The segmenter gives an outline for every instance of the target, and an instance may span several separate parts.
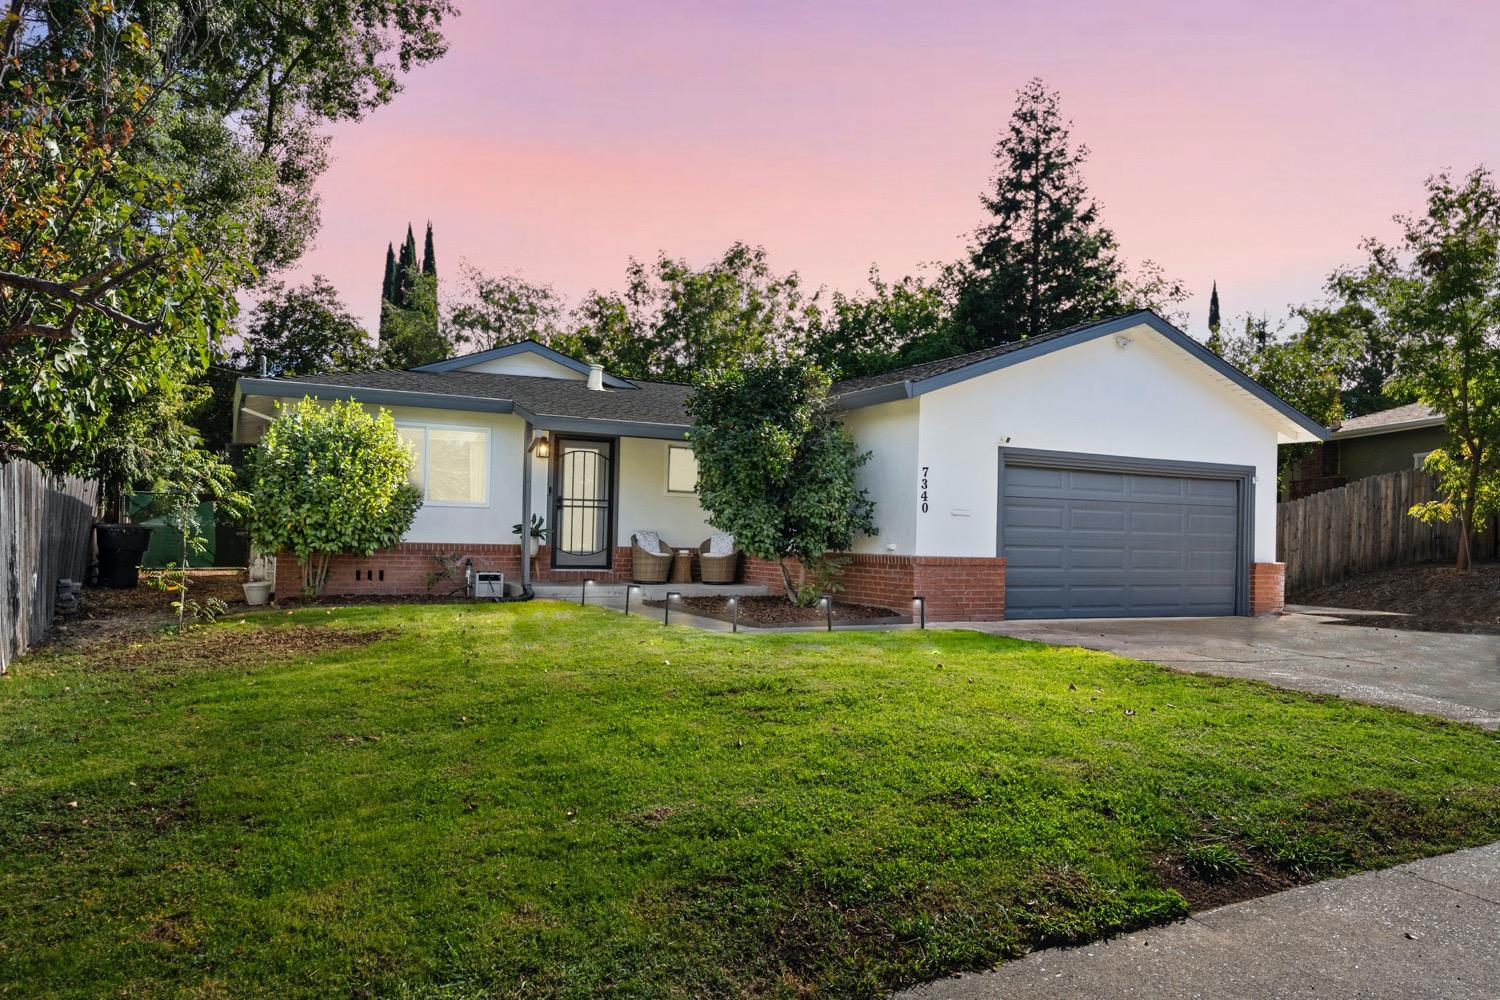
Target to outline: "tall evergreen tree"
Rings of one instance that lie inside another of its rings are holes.
[[[1008,127],[994,149],[1000,165],[993,189],[981,199],[991,219],[976,232],[968,276],[956,307],[955,348],[972,349],[1021,339],[1104,316],[1121,308],[1122,267],[1113,233],[1100,222],[1099,206],[1090,198],[1080,173],[1089,151],[1070,142],[1070,124],[1060,116],[1058,95],[1036,77],[1021,89]]]
[[[1221,326],[1220,311],[1220,306],[1215,280],[1213,284],[1208,312],[1208,326],[1211,334],[1218,334]]]
[[[396,259],[393,244],[388,243],[386,256],[382,289],[382,302],[391,301],[394,292],[396,273]]]
[[[435,259],[434,245],[432,224],[429,219],[426,229],[421,269],[423,274],[433,278],[437,275]]]

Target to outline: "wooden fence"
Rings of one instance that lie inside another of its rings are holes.
[[[51,624],[55,609],[57,580],[66,578],[81,582],[87,569],[97,491],[95,485],[82,479],[49,475],[27,461],[0,462],[0,548],[4,561],[4,572],[0,574],[0,673],[6,672],[11,661],[41,637]]]
[[[1437,498],[1434,479],[1421,469],[1409,469],[1367,478],[1294,501],[1277,504],[1277,557],[1286,564],[1286,593],[1298,594],[1365,572],[1398,565],[1456,558],[1459,531],[1456,523],[1429,527],[1406,513],[1415,504]],[[1474,538],[1472,552],[1476,559],[1492,555],[1497,538],[1493,523]]]

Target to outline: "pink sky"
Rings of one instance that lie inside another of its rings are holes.
[[[1392,213],[1420,207],[1422,180],[1433,171],[1500,163],[1500,3],[1317,0],[1223,4],[1153,2],[695,3],[642,0],[631,3],[469,3],[450,27],[451,51],[439,64],[414,72],[393,104],[335,133],[334,163],[322,181],[324,229],[298,274],[324,273],[373,330],[385,244],[430,219],[450,296],[461,261],[550,283],[572,300],[591,288],[619,288],[627,257],[653,258],[659,249],[701,263],[737,239],[766,246],[776,270],[798,270],[809,285],[854,290],[873,262],[893,278],[924,261],[955,259],[981,217],[977,197],[993,171],[992,148],[1020,85],[1035,74],[1060,91],[1077,139],[1093,149],[1085,177],[1130,262],[1150,257],[1192,288],[1191,331],[1202,336],[1210,283],[1217,279],[1226,318],[1248,311],[1283,315],[1288,303],[1312,299],[1332,267],[1356,260],[1361,236],[1393,234]]]

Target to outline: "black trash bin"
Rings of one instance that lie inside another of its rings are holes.
[[[98,585],[115,588],[128,589],[137,587],[139,566],[150,541],[153,526],[134,524],[95,524],[98,553]]]

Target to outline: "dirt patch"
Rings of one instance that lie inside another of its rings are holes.
[[[1197,912],[1278,892],[1315,879],[1311,877],[1304,878],[1274,865],[1258,851],[1243,843],[1229,844],[1245,862],[1245,870],[1226,878],[1206,878],[1194,872],[1179,853],[1158,855],[1152,859],[1152,865],[1165,887],[1175,890],[1186,899],[1192,911]]]
[[[390,629],[356,630],[304,625],[292,625],[267,628],[224,625],[192,629],[181,635],[162,634],[148,640],[123,643],[106,640],[92,644],[86,651],[88,668],[103,671],[138,671],[171,672],[212,668],[217,669],[259,665],[271,660],[296,658],[338,649],[363,647],[395,633]]]
[[[1500,633],[1500,563],[1477,563],[1471,573],[1460,575],[1448,564],[1420,564],[1374,572],[1291,597],[1292,602],[1334,608],[1388,612],[1401,616],[1348,616],[1348,624],[1425,631]]]
[[[798,607],[781,597],[755,596],[737,598],[739,624],[748,627],[826,624],[828,612],[820,606]],[[887,608],[835,601],[833,607],[833,624],[848,624],[907,623],[911,618],[901,616]],[[725,596],[678,597],[673,603],[673,609],[700,616],[731,622],[735,613]],[[645,601],[646,606],[661,608],[663,601]]]

